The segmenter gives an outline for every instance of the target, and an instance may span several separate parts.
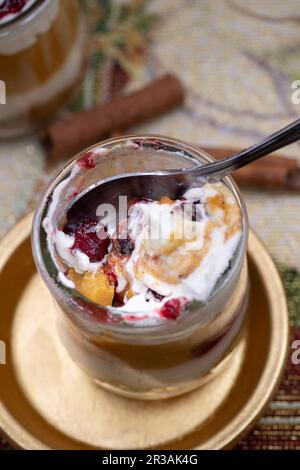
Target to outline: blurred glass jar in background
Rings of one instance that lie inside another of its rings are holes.
[[[57,109],[69,99],[72,93],[81,80],[83,73],[85,37],[84,27],[78,1],[74,0],[23,0],[19,2],[13,2],[9,0],[0,0],[0,79],[5,83],[6,91],[6,104],[0,106],[0,138],[7,138],[21,135],[37,128],[42,123],[49,119]]]

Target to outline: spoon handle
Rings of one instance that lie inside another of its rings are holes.
[[[207,176],[211,175],[214,177],[221,178],[246,165],[276,150],[286,146],[300,139],[300,119],[298,119],[280,130],[274,133],[250,147],[222,160],[210,163],[202,166],[196,169],[189,169],[193,176]]]

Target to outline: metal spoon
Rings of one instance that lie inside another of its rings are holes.
[[[101,202],[109,202],[114,204],[120,195],[125,195],[130,198],[135,197],[148,197],[152,199],[158,199],[165,194],[174,199],[180,197],[190,186],[199,186],[209,180],[219,180],[236,170],[274,151],[290,144],[300,139],[300,118],[294,122],[250,147],[224,159],[203,165],[199,165],[184,169],[176,170],[162,171],[125,174],[110,178],[102,182],[89,193],[85,194],[83,203],[89,202],[92,203],[95,195],[95,191],[97,191],[97,201],[101,196]]]

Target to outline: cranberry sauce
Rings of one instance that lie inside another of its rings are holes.
[[[182,307],[180,299],[175,298],[168,301],[160,308],[159,312],[161,316],[167,319],[171,319],[173,320],[177,318],[181,312]]]
[[[96,215],[97,209],[99,205],[99,195],[96,188],[83,195],[83,196],[74,202],[67,212],[66,222],[62,229],[67,234],[75,237],[75,241],[72,248],[77,249],[86,254],[91,262],[100,262],[108,252],[109,247],[111,240],[108,235],[106,226],[99,225],[99,219]],[[129,256],[132,252],[134,248],[134,242],[128,238],[116,238],[113,242],[113,248],[119,256]]]
[[[91,262],[98,262],[102,260],[107,253],[110,242],[109,238],[104,234],[106,233],[100,234],[97,230],[97,221],[86,219],[79,223],[74,232],[75,240],[74,244],[72,248],[77,249],[86,254]]]
[[[29,0],[5,0],[0,6],[0,20],[6,16],[15,14],[20,13],[28,1]]]

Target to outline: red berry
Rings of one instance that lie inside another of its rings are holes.
[[[159,312],[162,317],[169,319],[176,319],[179,315],[181,311],[182,304],[180,299],[178,298],[176,299],[172,299],[168,301],[160,308]]]
[[[89,257],[90,262],[98,262],[102,260],[108,251],[110,240],[108,237],[99,237],[97,234],[97,223],[93,220],[86,220],[79,223],[74,232],[75,240],[72,249],[78,249]]]
[[[90,152],[85,153],[78,161],[79,166],[86,169],[90,169],[95,168],[96,165],[94,155],[92,151],[88,151]]]

